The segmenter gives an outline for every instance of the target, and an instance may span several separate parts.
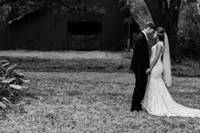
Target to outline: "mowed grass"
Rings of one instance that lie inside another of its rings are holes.
[[[162,117],[152,116],[144,112],[137,113],[137,112],[130,113],[131,100],[134,86],[134,75],[130,73],[119,73],[79,72],[68,73],[58,72],[27,72],[26,74],[31,80],[30,88],[24,98],[11,110],[7,113],[7,117],[2,117],[0,121],[0,133],[80,133],[127,133],[148,132],[152,133],[156,132],[161,133],[170,132],[168,133],[187,132],[200,132],[200,118],[168,117]],[[168,88],[172,96],[177,102],[189,107],[200,108],[200,79],[196,78],[181,78],[173,77],[174,84],[173,88]]]
[[[26,71],[37,72],[107,72],[111,73],[116,72],[130,72],[131,55],[126,55],[119,58],[93,58],[92,56],[88,55],[90,57],[86,58],[69,58],[69,57],[66,59],[62,58],[58,58],[54,57],[52,60],[52,57],[48,59],[49,58],[29,57],[18,57],[4,56],[0,56],[0,60],[3,59],[9,60],[12,63],[18,63],[18,68]],[[172,73],[174,76],[181,77],[200,77],[200,61],[197,61],[189,59],[185,59],[178,63],[172,63]]]

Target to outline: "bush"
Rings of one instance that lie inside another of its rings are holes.
[[[11,64],[6,60],[0,60],[0,109],[6,110],[5,109],[9,107],[13,104],[23,95],[21,95],[23,90],[27,89],[28,87],[24,85],[24,84],[29,82],[28,78],[27,80],[26,78],[22,71],[17,69],[16,70],[17,64]]]

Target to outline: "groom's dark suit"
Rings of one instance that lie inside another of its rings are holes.
[[[143,100],[146,88],[148,75],[146,73],[146,69],[150,68],[149,67],[149,53],[147,40],[143,32],[140,32],[137,36],[135,42],[135,46],[133,55],[131,65],[131,69],[135,74],[136,81],[135,83],[135,87],[133,95],[132,102],[131,111],[136,110],[140,110],[142,109],[141,105],[141,101]]]

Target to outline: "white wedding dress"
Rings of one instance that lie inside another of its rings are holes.
[[[143,100],[142,103],[143,108],[150,114],[152,115],[161,116],[174,116],[193,117],[200,117],[200,110],[196,109],[192,109],[179,104],[174,101],[169,92],[163,79],[163,72],[164,70],[162,58],[163,53],[162,53],[159,58],[156,64],[152,70],[150,75],[149,76],[146,92]],[[158,42],[158,43],[154,45],[151,49],[152,52],[150,60],[150,62],[151,64],[155,56],[156,52],[157,45],[161,45],[163,48],[164,46],[163,42]]]

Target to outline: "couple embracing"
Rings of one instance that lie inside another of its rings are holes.
[[[135,85],[132,101],[131,111],[139,111],[146,110],[149,114],[159,116],[172,116],[195,117],[200,117],[200,110],[196,109],[192,109],[184,106],[175,102],[169,93],[168,89],[172,84],[171,65],[169,47],[168,37],[163,27],[155,27],[154,23],[148,22],[145,26],[144,30],[140,32],[137,36],[135,43],[135,49],[133,55],[131,66],[131,70],[134,71],[136,80]]]

